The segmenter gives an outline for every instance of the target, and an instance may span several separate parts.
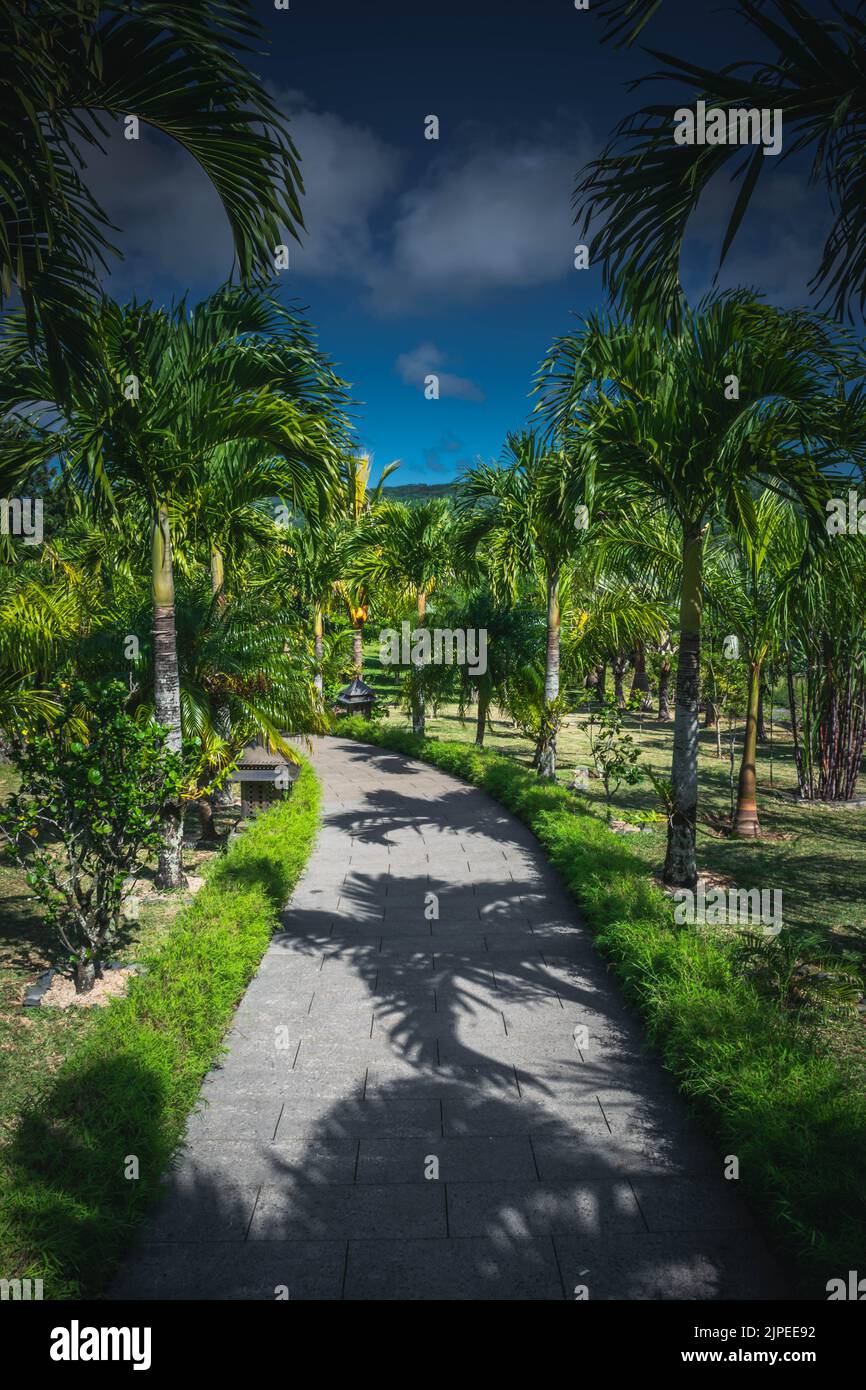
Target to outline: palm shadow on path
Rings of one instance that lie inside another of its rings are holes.
[[[775,1297],[785,1286],[731,1185],[721,1180],[722,1159],[696,1130],[529,831],[480,792],[414,764],[333,740],[316,752],[326,791],[324,827],[312,861],[237,1015],[223,1064],[210,1074],[160,1208],[112,1289],[114,1298],[521,1299],[695,1299]]]

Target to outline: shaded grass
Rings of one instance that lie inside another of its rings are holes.
[[[560,785],[544,783],[511,759],[352,718],[339,722],[339,733],[422,759],[485,790],[531,827],[578,904],[640,1013],[660,1058],[707,1126],[739,1160],[742,1186],[761,1222],[781,1254],[794,1265],[799,1288],[805,1297],[824,1298],[826,1280],[858,1267],[866,1247],[866,1193],[861,1179],[866,1151],[866,1100],[852,1067],[821,1040],[759,994],[751,982],[735,970],[729,942],[712,934],[674,925],[672,901],[650,881],[643,858]]]
[[[212,868],[196,899],[173,920],[161,944],[146,957],[147,974],[132,980],[127,996],[100,1010],[47,1089],[18,1119],[2,1157],[0,1172],[0,1270],[4,1277],[42,1277],[47,1299],[95,1296],[102,1290],[154,1196],[198,1095],[202,1080],[220,1052],[220,1042],[236,1006],[259,963],[283,907],[308,858],[318,825],[319,785],[310,767],[304,764],[291,798],[255,821]]]

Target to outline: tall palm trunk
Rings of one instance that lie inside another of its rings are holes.
[[[614,695],[619,708],[625,708],[625,699],[623,682],[627,661],[626,655],[619,651],[611,662],[614,679]]]
[[[544,693],[544,708],[542,714],[542,724],[537,753],[537,770],[539,778],[553,780],[556,773],[556,728],[555,715],[552,708],[559,695],[560,681],[561,611],[559,593],[558,573],[554,571],[548,578],[547,591],[547,638]]]
[[[166,508],[160,505],[153,520],[152,539],[152,565],[155,703],[155,719],[167,729],[167,748],[178,754],[181,749],[181,722],[180,689],[175,622],[175,602],[170,525]],[[159,888],[174,889],[185,885],[182,863],[183,813],[179,802],[169,802],[163,808],[161,818],[162,842],[159,853],[156,883]]]
[[[315,670],[314,685],[320,700],[323,694],[323,655],[324,651],[323,634],[323,614],[321,605],[316,602],[314,612],[314,648]]]
[[[212,593],[220,607],[224,606],[226,601],[224,589],[225,581],[225,570],[223,554],[216,543],[212,542],[210,561]]]
[[[757,741],[762,744],[770,742],[765,720],[764,701],[764,689],[762,683],[759,690],[757,717]],[[771,709],[771,719],[772,717],[772,707]]]
[[[360,679],[363,674],[363,648],[364,618],[354,618],[353,627],[353,674]]]
[[[756,756],[758,729],[761,670],[761,660],[755,660],[750,664],[748,694],[747,720],[738,785],[737,800],[733,823],[734,833],[739,836],[755,838],[761,834],[757,808]]]
[[[416,676],[417,684],[413,684],[412,703],[412,725],[413,733],[425,737],[426,725],[425,704],[422,667],[418,667]],[[417,624],[419,628],[424,627],[426,615],[426,590],[420,587],[417,592]]]
[[[641,641],[636,641],[634,652],[634,669],[630,697],[642,696],[641,707],[647,711],[651,705],[650,692],[651,688],[646,666],[646,653],[645,644]]]
[[[663,647],[660,667],[658,701],[658,713],[657,718],[658,722],[667,722],[671,719],[670,704],[670,680],[672,665],[668,652]]]
[[[683,531],[683,569],[680,608],[680,635],[679,660],[676,683],[674,740],[671,775],[673,795],[663,879],[668,886],[695,889],[697,881],[695,846],[698,791],[698,754],[702,597],[703,527],[690,526]]]
[[[214,807],[229,808],[233,803],[231,782],[227,781],[221,786],[215,789],[209,801],[210,809],[210,818],[208,822],[203,800],[198,801],[199,810],[202,821],[202,837],[209,842],[216,840],[216,831],[213,816]],[[210,559],[211,583],[212,593],[218,608],[222,609],[226,606],[225,581],[225,563],[223,554],[217,543],[212,541]],[[230,713],[227,706],[222,706],[219,711],[223,732],[226,739],[230,734]]]
[[[489,694],[484,686],[479,686],[477,694],[478,699],[476,725],[475,746],[479,748],[483,747],[484,743],[489,705]]]

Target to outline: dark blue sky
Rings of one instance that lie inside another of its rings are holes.
[[[260,0],[256,7],[271,38],[271,55],[258,66],[291,119],[307,189],[304,210],[309,233],[279,282],[280,294],[308,306],[322,343],[354,388],[360,444],[374,455],[374,470],[397,457],[404,463],[394,481],[445,481],[476,457],[497,457],[506,433],[526,422],[533,373],[553,338],[569,329],[571,315],[602,302],[598,273],[573,269],[572,191],[578,171],[601,147],[619,118],[660,90],[630,93],[626,84],[655,65],[648,54],[601,45],[599,20],[566,0],[438,0],[429,6],[410,0],[292,0],[288,12]],[[123,231],[124,261],[108,283],[112,294],[166,299],[186,291],[198,299],[226,278],[232,265],[229,240],[216,198],[186,157],[143,129],[139,143],[113,140],[108,156],[91,170],[96,190]],[[779,303],[804,303],[826,220],[824,200],[791,165],[773,168],[721,282],[753,284]],[[756,56],[741,22],[709,2],[665,0],[659,18],[645,34],[655,47],[710,64]],[[725,181],[706,198],[685,258],[686,289],[694,296],[709,288],[730,191]],[[438,402],[424,399],[423,377],[437,371],[442,393]],[[424,139],[424,118],[439,116],[440,140]]]

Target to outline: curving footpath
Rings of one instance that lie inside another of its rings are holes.
[[[228,1054],[208,1078],[162,1204],[111,1291],[115,1299],[760,1299],[786,1296],[784,1282],[724,1170],[724,1157],[703,1138],[659,1065],[532,834],[486,795],[421,763],[347,740],[318,740],[312,758],[324,787],[323,825],[314,853],[227,1038]]]

